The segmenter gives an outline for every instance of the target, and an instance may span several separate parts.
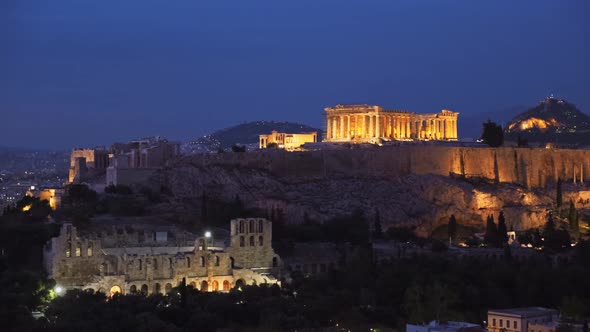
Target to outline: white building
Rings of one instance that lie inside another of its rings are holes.
[[[558,312],[557,310],[540,307],[526,307],[522,308],[501,309],[493,310],[488,310],[488,319],[487,324],[489,332],[530,332],[530,326],[557,321],[558,317]],[[545,329],[543,332],[547,332]]]
[[[481,326],[477,324],[469,323],[465,322],[451,321],[441,323],[437,321],[432,321],[428,324],[418,325],[410,324],[406,324],[406,332],[456,332],[463,329],[468,328],[476,330],[481,330]]]

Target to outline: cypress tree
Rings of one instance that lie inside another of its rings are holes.
[[[486,230],[484,237],[484,242],[489,245],[496,246],[497,246],[498,242],[498,230],[495,223],[494,222],[493,215],[489,215],[487,219]]]
[[[448,236],[451,242],[456,238],[457,228],[457,223],[456,219],[454,215],[451,215],[448,225]]]
[[[383,235],[379,211],[376,208],[375,212],[375,216],[373,233],[373,237],[376,239],[381,239]]]
[[[505,218],[503,212],[504,211],[501,211],[498,218],[498,240],[500,244],[504,244],[508,242],[507,228],[505,222]]]

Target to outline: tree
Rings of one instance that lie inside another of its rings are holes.
[[[570,200],[570,204],[567,218],[572,232],[577,233],[579,229],[578,218],[576,209],[573,200]]]
[[[498,230],[496,225],[494,221],[493,215],[489,215],[487,219],[486,230],[484,237],[484,242],[488,245],[493,246],[497,246],[499,242],[498,237]]]
[[[556,195],[556,204],[558,208],[561,207],[563,198],[562,195],[562,182],[560,178],[559,178],[557,182]]]
[[[105,188],[105,193],[113,194],[126,195],[132,195],[134,190],[130,187],[125,185],[117,184],[119,185],[110,185]]]
[[[380,215],[379,211],[376,208],[375,212],[375,216],[373,234],[373,238],[376,239],[380,239],[383,237],[383,233],[381,224]]]
[[[503,211],[501,211],[498,218],[498,239],[501,245],[502,244],[506,244],[508,240],[507,229],[504,216]]]
[[[456,239],[457,231],[457,227],[458,227],[456,219],[454,215],[455,214],[452,214],[449,219],[448,228],[448,233],[449,241],[451,242]]]
[[[231,147],[232,151],[237,153],[240,152],[246,152],[246,146],[236,144]]]
[[[498,125],[490,120],[486,121],[488,122],[483,123],[483,129],[481,137],[484,143],[485,143],[492,147],[498,147],[502,145],[504,140],[504,135],[503,131],[502,126]]]
[[[548,249],[558,251],[564,248],[569,248],[571,244],[571,239],[568,231],[562,228],[558,229],[556,227],[552,214],[550,213],[547,221],[543,228],[544,246]]]

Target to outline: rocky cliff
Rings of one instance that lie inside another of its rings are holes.
[[[565,180],[566,199],[570,196],[579,205],[590,199],[590,194],[583,186],[571,184],[575,167],[580,182],[580,170],[587,165],[590,156],[589,152],[573,150],[464,148],[428,146],[406,146],[385,148],[288,153],[280,151],[269,153],[238,153],[186,158],[162,172],[161,179],[179,201],[197,203],[202,193],[225,200],[232,200],[237,194],[247,207],[270,211],[277,208],[282,209],[288,222],[302,222],[304,214],[321,221],[349,213],[357,208],[363,209],[370,219],[377,210],[384,225],[413,225],[426,234],[439,225],[447,222],[451,214],[455,214],[461,223],[483,227],[486,215],[504,211],[509,226],[517,230],[540,226],[545,222],[548,211],[554,203],[555,195],[554,179],[561,178]]]

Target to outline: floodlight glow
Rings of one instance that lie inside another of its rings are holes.
[[[64,288],[58,285],[59,286],[56,286],[54,290],[57,295],[62,295],[64,292]]]

